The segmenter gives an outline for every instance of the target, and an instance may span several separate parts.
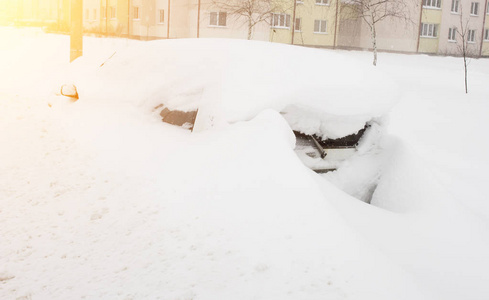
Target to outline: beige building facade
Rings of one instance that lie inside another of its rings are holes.
[[[486,28],[489,28],[486,19],[489,9],[487,0],[423,0],[423,5],[420,26],[420,34],[418,52],[423,53],[429,53],[445,55],[462,55],[464,40],[466,47],[466,53],[470,56],[487,56],[488,43],[489,35],[486,39]]]
[[[43,27],[49,30],[65,32],[69,31],[70,26],[71,2],[70,0],[0,0],[0,25],[32,26]]]
[[[489,5],[489,0],[487,0],[485,4],[485,9],[483,12],[483,24],[484,24],[482,29],[481,36],[482,43],[480,48],[480,55],[485,57],[489,57]]]
[[[248,19],[215,4],[214,0],[83,0],[83,24],[85,32],[99,35],[131,37],[144,40],[174,38],[228,38],[245,39],[249,37]],[[450,55],[460,55],[461,37],[459,33],[463,27],[467,29],[466,36],[468,53],[472,56],[489,56],[489,0],[408,0],[407,21],[389,17],[376,24],[378,50],[385,51]],[[343,0],[277,0],[281,1],[275,10],[269,11],[266,18],[252,28],[251,35],[252,39],[257,40],[317,47],[372,49],[371,28],[361,19],[344,13],[351,3]],[[0,15],[4,24],[43,26],[56,31],[69,31],[71,7],[71,0],[1,0]]]
[[[381,21],[376,24],[377,44],[377,48],[380,50],[398,52],[416,52],[417,48],[419,25],[419,19],[421,7],[420,1],[408,0],[410,4],[405,12],[406,20],[389,17]],[[371,28],[362,19],[347,13],[340,14],[339,36],[338,47],[353,48],[372,49]],[[348,11],[346,7],[343,11]]]

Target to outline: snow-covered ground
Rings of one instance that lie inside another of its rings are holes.
[[[462,59],[419,55],[380,54],[378,68],[371,67],[371,53],[309,49],[266,43],[217,40],[188,40],[141,42],[118,39],[85,38],[85,56],[69,66],[69,37],[27,29],[0,28],[0,293],[0,299],[485,299],[489,293],[489,205],[486,190],[489,146],[486,131],[489,126],[489,60],[472,60],[469,69],[469,95],[464,94]],[[373,118],[373,125],[354,156],[335,172],[319,175],[306,168],[293,151],[295,141],[290,126],[328,136],[347,134]],[[153,108],[161,103],[185,110],[200,106],[213,125],[195,133],[160,122]],[[75,82],[81,98],[75,102],[54,94],[62,83]],[[288,124],[279,111],[289,112]],[[307,114],[307,121],[293,116]],[[382,116],[396,102],[388,115]]]

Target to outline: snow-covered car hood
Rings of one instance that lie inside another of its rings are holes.
[[[152,111],[159,105],[184,111],[199,110],[197,129],[204,129],[221,124],[251,119],[266,108],[283,112],[293,129],[308,134],[316,134],[325,138],[337,138],[359,131],[370,119],[383,115],[392,107],[398,98],[397,85],[379,71],[362,61],[353,60],[341,53],[308,48],[262,42],[219,39],[187,39],[183,40],[164,40],[138,43],[105,57],[80,58],[72,66],[73,81],[79,88],[80,97],[92,101],[99,99],[135,104],[147,111]]]

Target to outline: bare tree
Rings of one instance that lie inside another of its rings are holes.
[[[468,93],[468,76],[467,69],[471,58],[479,55],[474,47],[470,47],[470,43],[474,43],[476,39],[476,30],[470,28],[470,16],[465,16],[463,10],[461,6],[460,11],[460,20],[459,27],[451,29],[456,31],[458,37],[457,46],[457,54],[463,58],[464,66],[464,78],[465,92]]]
[[[468,93],[468,85],[467,74],[468,46],[468,37],[469,29],[468,22],[469,24],[469,19],[468,19],[464,22],[461,14],[460,19],[460,28],[457,28],[457,31],[456,31],[459,36],[461,41],[460,42],[457,46],[459,52],[463,58],[464,66],[464,76],[465,92]]]
[[[409,0],[345,0],[342,5],[342,15],[349,19],[360,19],[364,21],[370,29],[373,52],[374,57],[373,61],[373,65],[376,66],[377,62],[377,24],[388,18],[392,18],[401,20],[412,24],[409,7],[410,5]]]
[[[271,24],[272,15],[273,13],[282,12],[286,10],[284,6],[285,1],[275,0],[213,0],[213,5],[224,11],[229,15],[233,16],[236,18],[245,18],[248,28],[248,33],[247,38],[248,40],[252,39],[253,33],[253,28],[260,23],[266,23]]]

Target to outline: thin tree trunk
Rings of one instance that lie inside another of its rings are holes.
[[[373,14],[370,10],[371,26],[371,38],[372,42],[374,59],[373,61],[373,65],[376,66],[377,62],[377,50],[376,33],[375,22]]]
[[[375,67],[377,63],[377,49],[376,34],[375,23],[373,23],[371,29],[371,35],[373,47],[373,53],[374,57],[373,64]]]
[[[250,18],[248,21],[248,35],[247,39],[250,40],[251,40],[252,36],[252,22]]]
[[[466,94],[468,93],[467,80],[467,65],[466,54],[464,51],[464,66],[465,82],[465,90]]]

